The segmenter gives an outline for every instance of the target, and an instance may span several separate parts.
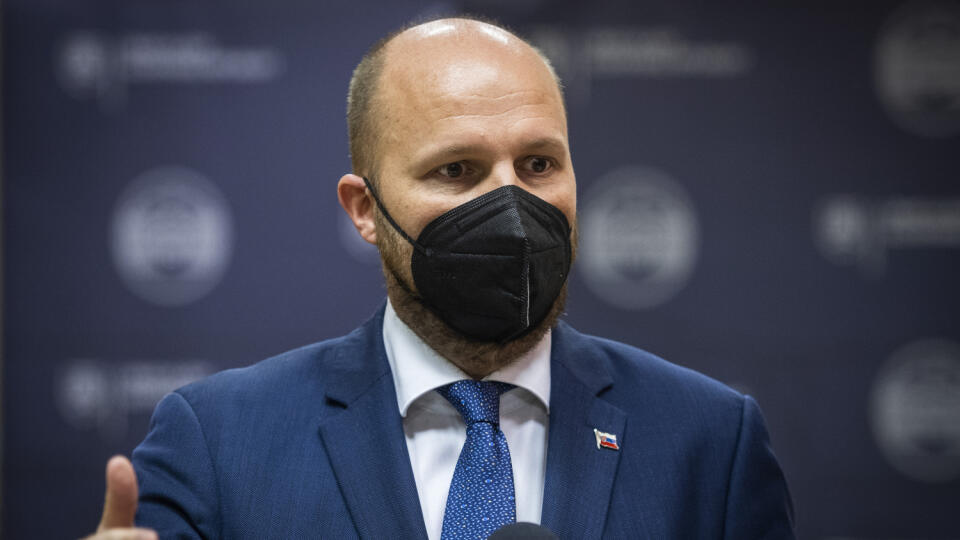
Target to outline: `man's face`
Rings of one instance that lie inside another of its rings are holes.
[[[373,174],[380,199],[401,229],[416,239],[427,224],[449,210],[502,186],[515,185],[537,196],[563,211],[572,229],[571,245],[576,248],[576,185],[569,150],[562,97],[551,72],[531,47],[498,28],[473,21],[443,20],[418,26],[397,36],[387,46],[373,111],[376,125]],[[420,300],[411,271],[412,246],[395,231],[376,208],[369,192],[356,190],[363,184],[354,174],[342,177],[337,193],[364,239],[376,243],[382,256],[388,295],[399,317],[428,345],[471,376],[478,379],[511,363],[537,344],[563,311],[566,287],[562,289],[545,318],[530,331],[507,343],[475,341],[454,330]]]
[[[489,35],[474,39],[461,35],[441,21],[413,29],[393,40],[379,87],[377,110],[380,142],[377,146],[377,184],[382,200],[400,227],[415,239],[429,222],[451,209],[496,188],[512,184],[529,191],[560,209],[572,225],[576,217],[576,185],[568,144],[565,111],[554,78],[535,52],[514,38],[491,28]],[[377,243],[395,253],[398,270],[407,286],[414,287],[409,265],[411,248],[407,243],[381,240]],[[382,227],[378,227],[377,235],[390,234]]]

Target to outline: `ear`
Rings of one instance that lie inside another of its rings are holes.
[[[368,196],[366,184],[362,178],[354,174],[346,174],[339,179],[337,190],[339,202],[354,224],[361,237],[371,244],[376,244],[376,231],[372,196]]]

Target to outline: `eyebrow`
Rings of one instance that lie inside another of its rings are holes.
[[[567,152],[566,146],[560,139],[552,137],[545,137],[534,140],[523,147],[528,151],[532,152],[540,150],[541,151],[545,150],[562,154],[565,156]]]
[[[476,155],[483,154],[489,151],[487,146],[480,144],[453,144],[440,147],[436,149],[432,149],[425,152],[415,160],[418,163],[427,164],[431,164],[449,159],[458,158],[467,155]]]

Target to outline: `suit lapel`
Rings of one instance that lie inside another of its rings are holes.
[[[571,329],[562,323],[554,330],[551,359],[551,399],[545,486],[541,523],[562,538],[599,538],[603,531],[611,496],[612,487],[620,456],[620,451],[597,447],[594,429],[614,434],[622,445],[626,421],[626,413],[596,396],[614,383],[604,362],[583,345],[583,340]]]
[[[319,431],[340,488],[359,535],[371,538],[426,538],[426,533],[397,403],[394,385],[382,341],[383,308],[379,313],[359,329],[347,337],[328,379],[326,409]]]

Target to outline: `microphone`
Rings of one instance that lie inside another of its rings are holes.
[[[552,531],[540,525],[526,522],[518,522],[505,525],[496,530],[487,540],[560,540]]]

